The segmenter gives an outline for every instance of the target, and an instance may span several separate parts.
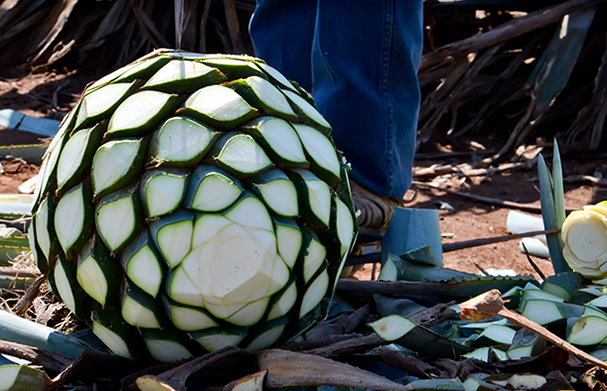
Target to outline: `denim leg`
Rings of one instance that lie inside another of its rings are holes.
[[[410,186],[415,145],[420,95],[417,74],[422,49],[422,0],[386,0],[382,1],[348,0],[319,0],[319,4],[312,56],[313,82],[313,94],[319,108],[334,128],[333,137],[338,148],[342,150],[352,165],[351,177],[360,184],[377,194],[394,198],[401,198]]]
[[[251,24],[251,33],[258,55],[309,90],[303,62],[311,24],[313,28],[311,47],[311,91],[321,112],[332,125],[335,143],[352,165],[351,177],[376,194],[400,199],[409,187],[416,139],[417,119],[420,101],[419,87],[416,75],[421,55],[422,35],[422,0],[320,0],[315,11],[311,1],[294,1],[260,0]],[[302,11],[291,16],[276,16],[296,10]],[[311,22],[314,11],[315,21]]]
[[[308,91],[312,89],[311,51],[316,20],[317,0],[258,0],[256,9],[250,21],[249,30],[256,56],[264,59],[267,63],[281,71],[289,79],[297,82]]]

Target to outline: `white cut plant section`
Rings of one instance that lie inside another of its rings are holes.
[[[145,189],[146,201],[150,217],[154,217],[169,213],[176,209],[179,205],[183,197],[185,191],[186,181],[184,177],[169,175],[158,175],[150,180]]]
[[[248,192],[230,209],[222,215],[216,214],[202,215],[196,222],[192,242],[193,249],[185,258],[171,276],[168,288],[170,298],[178,303],[205,308],[214,316],[239,326],[250,326],[260,321],[269,303],[270,297],[282,289],[289,280],[290,270],[279,255],[272,221],[263,203]]]
[[[77,279],[80,285],[86,293],[102,305],[105,305],[108,292],[108,284],[103,271],[96,260],[91,255],[82,261],[78,266],[77,271]]]
[[[136,223],[136,217],[133,202],[131,197],[124,197],[107,203],[101,206],[97,213],[96,222],[98,230],[104,241],[110,250],[114,251],[125,243],[135,229]]]
[[[192,354],[182,345],[176,342],[167,340],[162,340],[146,339],[145,343],[151,355],[160,362],[170,363],[193,357]]]
[[[49,201],[46,197],[41,203],[37,212],[34,217],[36,230],[35,231],[35,237],[37,241],[39,246],[47,260],[50,256],[51,243],[51,239],[48,232],[49,223]]]
[[[59,241],[64,251],[68,251],[76,241],[80,238],[84,228],[85,208],[83,190],[83,186],[79,185],[64,195],[58,203],[55,211],[54,220],[55,230]]]
[[[270,82],[258,76],[251,76],[244,80],[251,86],[251,87],[260,100],[276,112],[289,116],[294,116],[296,115],[287,100],[284,94]]]
[[[563,225],[561,231],[562,239],[564,243],[563,255],[571,268],[590,279],[605,279],[607,276],[607,207],[600,204],[584,206],[583,211],[574,211],[568,216]]]
[[[127,174],[133,163],[137,157],[140,147],[140,139],[122,139],[120,140],[112,140],[102,145],[97,151],[93,159],[92,171],[91,175],[94,192],[99,193],[113,185]]]
[[[70,281],[63,267],[63,262],[57,261],[54,271],[55,284],[57,288],[60,297],[68,308],[73,312],[77,311],[76,310],[76,302],[72,291],[70,287]]]
[[[93,322],[92,331],[103,343],[107,345],[112,352],[117,355],[129,359],[134,359],[130,352],[127,344],[124,339],[117,334],[106,327],[97,322]]]
[[[200,155],[201,151],[205,151],[211,143],[215,136],[215,132],[205,125],[186,117],[174,117],[167,120],[158,131],[154,134],[158,146],[153,160],[161,162],[165,161],[181,163],[191,161]]]
[[[160,288],[160,282],[162,279],[162,270],[154,253],[148,246],[144,246],[134,254],[128,264],[126,272],[133,282],[144,291],[153,297],[156,297]]]

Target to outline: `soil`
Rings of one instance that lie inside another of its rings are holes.
[[[10,108],[32,116],[59,119],[71,109],[86,84],[92,78],[73,72],[51,72],[42,74],[0,76],[0,108]],[[439,205],[449,204],[452,209],[438,209],[443,244],[502,235],[507,235],[506,222],[510,209],[476,201],[440,191],[418,188],[417,198],[407,206],[415,208],[426,208],[437,209]],[[539,205],[539,188],[535,166],[528,169],[521,169],[465,178],[454,176],[435,177],[433,182],[450,189],[502,200]],[[511,269],[520,275],[532,274],[539,277],[525,256],[519,250],[517,240],[444,253],[443,264],[447,267],[476,274],[482,269]],[[479,136],[468,140],[434,141],[423,145],[415,162],[415,170],[437,165],[472,163],[476,155],[469,150],[480,147],[497,150],[501,141]],[[18,193],[17,187],[38,172],[38,167],[26,163],[18,159],[0,161],[4,170],[0,177],[0,194]],[[565,207],[576,208],[607,199],[607,192],[597,186],[578,183],[566,184]],[[34,134],[0,127],[0,145],[36,144],[47,141]],[[607,170],[601,161],[582,161],[564,158],[563,165],[566,175],[587,174],[592,175],[599,171]],[[545,276],[553,273],[550,260],[534,257],[534,261]],[[370,279],[371,266],[366,266],[356,277]],[[528,148],[543,144],[540,139]],[[439,153],[439,158],[426,158]]]

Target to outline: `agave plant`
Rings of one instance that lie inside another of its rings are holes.
[[[331,127],[316,109],[310,95],[261,60],[251,57],[206,55],[161,49],[102,78],[84,90],[81,100],[63,122],[46,155],[36,191],[35,211],[29,239],[40,269],[47,275],[52,289],[79,318],[91,321],[92,331],[116,354],[130,358],[140,357],[146,349],[158,361],[173,361],[197,354],[200,348],[212,351],[228,345],[262,349],[297,335],[325,316],[335,284],[358,230],[344,161],[330,138]]]

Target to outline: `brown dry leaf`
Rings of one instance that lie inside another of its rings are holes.
[[[412,390],[412,387],[400,384],[378,375],[349,365],[318,356],[276,349],[259,352],[258,360],[260,369],[268,371],[265,382],[266,388],[279,388],[293,386],[319,386],[324,385],[340,387],[347,387],[390,391],[407,390]]]

